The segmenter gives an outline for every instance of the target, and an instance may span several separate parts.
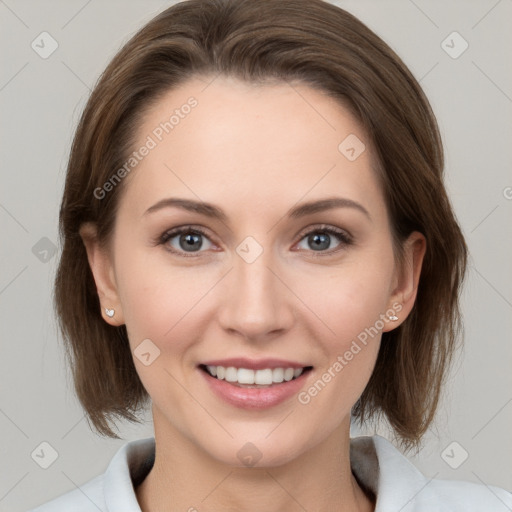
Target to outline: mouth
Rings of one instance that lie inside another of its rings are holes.
[[[285,365],[276,367],[271,367],[254,369],[241,366],[239,367],[208,364],[202,364],[198,367],[211,377],[217,380],[226,382],[236,387],[261,389],[275,387],[297,379],[312,370],[313,366],[304,366],[300,367],[296,365],[290,366]]]

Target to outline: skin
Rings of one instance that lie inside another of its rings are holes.
[[[360,125],[340,104],[308,86],[283,84],[258,86],[223,77],[198,77],[167,93],[148,112],[137,132],[140,147],[155,127],[192,95],[199,103],[139,164],[125,180],[113,235],[107,250],[96,242],[94,225],[84,225],[81,231],[103,308],[115,308],[115,316],[104,320],[113,325],[126,324],[132,351],[148,337],[160,350],[160,356],[147,367],[134,357],[137,371],[151,398],[156,440],[156,464],[136,491],[142,511],[219,510],[269,511],[374,510],[374,498],[363,491],[350,471],[349,446],[350,412],[371,376],[379,349],[381,334],[376,336],[306,405],[294,397],[268,409],[249,411],[225,403],[212,393],[196,365],[207,360],[240,356],[252,358],[277,357],[314,366],[301,390],[307,390],[351,345],[359,333],[372,326],[394,305],[398,321],[386,321],[383,330],[393,329],[406,319],[414,303],[425,247],[425,237],[414,232],[405,244],[404,266],[397,266],[383,193],[372,169],[372,147]],[[168,196],[211,202],[226,212],[226,222],[171,207],[145,214],[150,207]],[[366,208],[368,216],[355,207],[340,207],[292,220],[286,213],[299,203],[335,196],[349,199]],[[200,251],[186,252],[177,235],[165,244],[154,243],[166,230],[183,225],[202,226],[207,233]],[[337,227],[352,235],[352,243],[347,245],[333,236],[319,252],[305,235],[321,231],[322,225]],[[337,147],[351,133],[366,144],[366,150],[354,161],[349,161]],[[248,235],[254,238],[264,251],[250,264],[235,251]],[[236,455],[247,442],[253,443],[262,455],[255,467],[245,467]],[[182,253],[169,252],[169,246]]]

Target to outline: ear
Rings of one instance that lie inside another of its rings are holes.
[[[383,330],[385,332],[392,330],[404,322],[410,313],[415,303],[423,261],[426,250],[426,240],[423,234],[415,231],[408,238],[405,242],[403,248],[403,260],[401,266],[397,267],[394,282],[394,287],[390,299],[388,312],[393,311],[398,320],[387,322]]]
[[[96,226],[92,223],[84,223],[80,228],[79,233],[85,246],[89,263],[95,282],[101,306],[101,315],[107,323],[113,326],[124,325],[124,320],[116,284],[114,269],[111,256],[109,251],[98,242]],[[111,313],[110,317],[106,312],[107,308]]]

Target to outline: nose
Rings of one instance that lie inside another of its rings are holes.
[[[286,280],[273,259],[270,251],[264,251],[257,259],[250,263],[235,253],[233,267],[223,285],[222,294],[224,298],[218,318],[223,329],[231,334],[236,334],[250,341],[262,341],[281,336],[291,328],[295,319],[294,312],[293,294],[287,286]]]

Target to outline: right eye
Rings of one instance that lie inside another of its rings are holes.
[[[203,252],[201,249],[203,248],[205,239],[213,246],[212,242],[208,239],[206,234],[201,228],[189,226],[184,226],[164,232],[160,238],[160,244],[164,245],[170,252],[186,257],[195,257],[192,253]]]

